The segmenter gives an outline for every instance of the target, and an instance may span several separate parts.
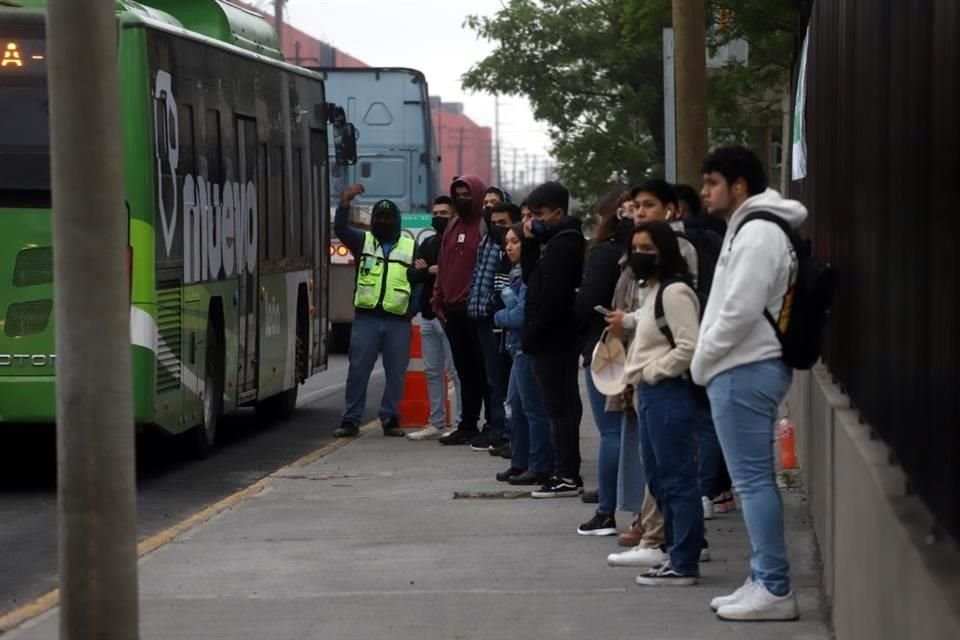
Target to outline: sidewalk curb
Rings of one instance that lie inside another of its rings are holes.
[[[271,482],[290,470],[303,468],[358,440],[367,434],[379,428],[379,420],[374,420],[361,427],[358,437],[339,439],[273,471],[256,482],[210,505],[162,531],[139,542],[137,546],[138,561],[144,559],[155,551],[171,543],[184,534],[263,491]],[[55,588],[30,602],[0,616],[0,636],[10,632],[27,622],[50,611],[60,603],[60,588]]]

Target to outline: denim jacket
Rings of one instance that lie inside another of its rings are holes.
[[[524,322],[524,308],[527,286],[522,280],[521,271],[516,265],[510,272],[510,286],[501,290],[500,294],[506,307],[496,312],[494,316],[494,325],[506,330],[506,347],[513,357],[522,350],[522,330]]]

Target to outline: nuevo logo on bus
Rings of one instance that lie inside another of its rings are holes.
[[[222,184],[210,183],[205,176],[184,175],[182,191],[179,198],[177,191],[180,141],[179,136],[179,112],[173,92],[172,76],[166,71],[157,71],[154,92],[154,123],[157,176],[158,212],[161,222],[166,254],[169,258],[173,247],[182,210],[182,219],[184,283],[193,283],[219,278],[235,276],[245,268],[248,273],[254,273],[257,267],[258,218],[256,185],[241,174],[239,182],[227,181]],[[171,181],[172,202],[164,202],[163,179]],[[246,165],[243,155],[245,146],[241,139],[239,165],[242,172]]]

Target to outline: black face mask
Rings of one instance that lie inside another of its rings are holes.
[[[458,214],[463,217],[471,214],[473,210],[471,198],[457,198],[455,201],[455,207]]]
[[[382,244],[385,242],[392,242],[395,238],[395,223],[389,220],[374,220],[371,225],[371,231],[375,239]]]
[[[485,221],[489,224],[491,224],[493,210],[491,206],[485,206],[483,209],[482,214]]]
[[[504,241],[506,232],[506,228],[495,225],[489,226],[489,232],[493,240],[502,246]]]
[[[628,260],[628,264],[637,280],[647,280],[656,275],[657,271],[657,255],[653,254],[635,252],[630,254]]]
[[[432,226],[438,234],[442,234],[446,228],[449,221],[449,218],[442,216],[433,216],[431,224]]]

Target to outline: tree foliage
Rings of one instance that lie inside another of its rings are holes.
[[[548,124],[560,174],[573,194],[590,203],[613,182],[635,183],[645,176],[661,172],[664,155],[662,29],[671,25],[671,0],[507,0],[501,10],[489,17],[469,16],[465,23],[481,37],[497,44],[494,52],[467,71],[463,78],[464,89],[529,98],[535,117]],[[779,108],[780,90],[789,80],[796,26],[794,0],[708,0],[708,19],[712,24],[723,9],[734,17],[725,30],[710,29],[709,44],[713,49],[739,37],[750,42],[749,64],[729,66],[712,75],[710,82],[711,127],[732,136],[759,121],[768,121]]]

